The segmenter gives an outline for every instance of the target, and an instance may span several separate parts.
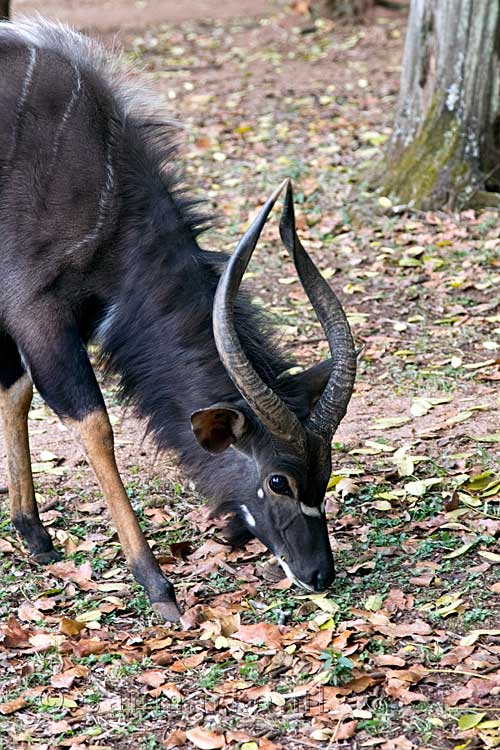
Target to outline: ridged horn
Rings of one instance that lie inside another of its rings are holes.
[[[220,357],[231,379],[258,418],[275,437],[303,449],[305,445],[305,431],[300,421],[275,392],[259,376],[243,350],[236,331],[234,319],[234,307],[237,294],[244,274],[262,231],[268,216],[281,192],[287,183],[286,179],[268,199],[232,254],[219,281],[214,301],[213,314],[213,327],[216,346]]]
[[[321,435],[329,441],[345,414],[353,390],[356,372],[356,353],[350,327],[340,301],[308,255],[297,236],[294,211],[292,186],[289,180],[287,187],[280,225],[280,234],[283,242],[293,260],[302,285],[314,309],[328,341],[333,363],[331,374],[323,393],[308,418],[306,425],[308,429]]]

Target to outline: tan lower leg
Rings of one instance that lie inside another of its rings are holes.
[[[26,539],[33,554],[42,558],[47,555],[51,557],[54,553],[50,537],[40,522],[33,484],[27,419],[32,398],[33,386],[29,377],[26,373],[8,389],[0,389],[0,403],[7,457],[7,467],[10,509],[12,521],[22,536]]]
[[[126,559],[136,578],[146,589],[153,602],[175,601],[171,584],[164,578],[140,527],[127,495],[117,468],[114,452],[113,431],[107,414],[104,410],[92,413],[81,421],[71,423],[72,428],[78,431],[89,460],[98,480],[111,512]],[[172,616],[166,619],[176,619]]]

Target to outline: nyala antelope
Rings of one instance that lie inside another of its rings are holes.
[[[331,469],[331,438],[345,413],[353,388],[356,358],[349,326],[339,301],[305,251],[296,234],[291,183],[287,181],[272,194],[230,257],[202,249],[197,241],[205,219],[181,189],[176,172],[176,154],[171,133],[143,95],[103,49],[71,29],[40,20],[0,23],[0,388],[12,522],[39,564],[60,557],[40,520],[32,480],[27,422],[34,384],[46,403],[78,434],[108,504],[130,570],[145,589],[155,610],[169,622],[180,617],[173,586],[163,575],[134,514],[116,466],[111,425],[86,348],[91,340],[98,342],[108,369],[120,376],[121,392],[145,419],[160,448],[175,450],[187,472],[218,511],[233,513],[228,538],[241,544],[256,536],[271,550],[298,585],[313,591],[325,590],[335,578],[323,501]],[[286,191],[279,232],[327,338],[332,358],[297,375],[286,374],[295,364],[280,353],[265,321],[238,288],[270,211],[282,190]]]

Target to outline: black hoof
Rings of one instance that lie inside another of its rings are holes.
[[[62,555],[55,549],[51,550],[37,553],[31,555],[31,558],[37,563],[41,565],[45,565],[56,562],[60,561],[62,559]]]
[[[152,603],[152,607],[155,612],[165,621],[172,623],[176,623],[180,622],[181,617],[181,613],[176,603],[174,602],[168,601],[166,602],[156,602]]]

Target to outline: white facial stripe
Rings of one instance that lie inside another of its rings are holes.
[[[296,577],[292,572],[288,564],[281,557],[277,557],[278,561],[286,575],[290,579],[297,585],[301,588],[306,589],[304,590],[314,591],[314,588],[303,582]]]
[[[248,509],[246,505],[243,504],[240,506],[244,516],[246,523],[253,528],[257,525],[255,519]]]
[[[301,502],[300,501],[300,506],[301,512],[305,515],[312,517],[321,517],[325,512],[325,501],[323,501],[319,507],[314,507],[308,506]]]
[[[264,492],[262,488],[259,488],[257,492],[257,496],[261,499],[265,498],[264,497]]]

